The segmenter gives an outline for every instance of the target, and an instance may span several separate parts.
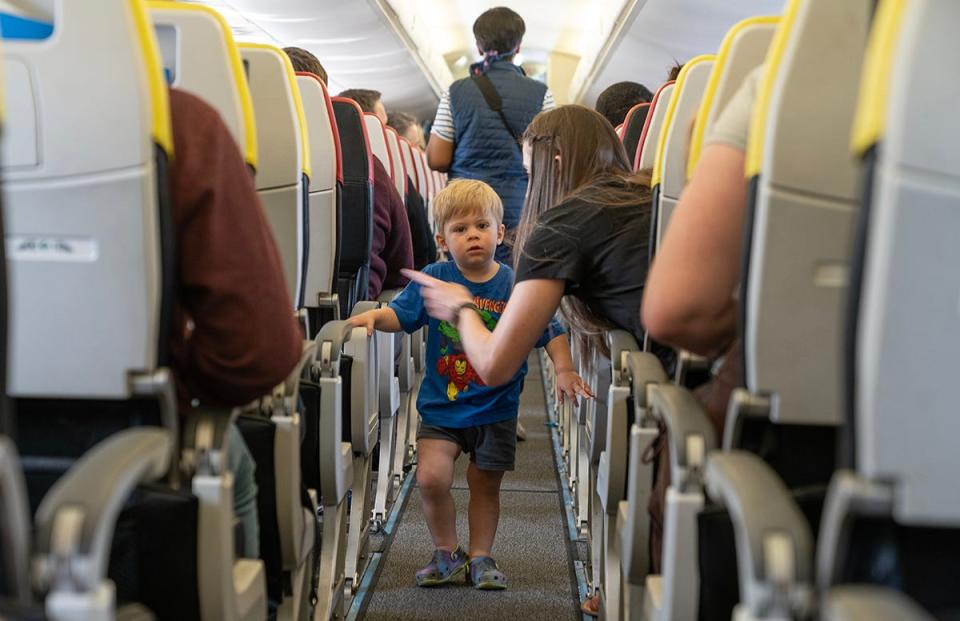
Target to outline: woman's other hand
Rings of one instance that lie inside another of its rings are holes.
[[[585,381],[574,370],[557,373],[556,382],[557,397],[560,403],[564,403],[565,399],[569,398],[574,405],[579,405],[579,401],[578,397],[589,398],[594,398],[594,395]]]

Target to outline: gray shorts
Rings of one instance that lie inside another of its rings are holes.
[[[480,470],[499,471],[513,471],[515,467],[517,417],[503,421],[484,425],[462,428],[441,427],[420,423],[417,434],[417,440],[426,438],[446,440],[458,445],[464,453],[470,453],[470,459]]]

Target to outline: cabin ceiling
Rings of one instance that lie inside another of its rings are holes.
[[[330,90],[335,93],[348,88],[371,88],[382,91],[387,108],[409,111],[423,120],[431,120],[441,91],[478,59],[472,32],[472,22],[486,9],[505,3],[501,0],[189,0],[211,6],[223,13],[240,41],[255,41],[303,47],[316,54],[330,74]],[[516,0],[507,4],[523,16],[528,28],[521,51],[523,63],[538,70],[546,66],[552,53],[581,59],[572,78],[571,98],[591,107],[604,87],[620,80],[635,80],[655,89],[665,78],[668,67],[676,61],[717,50],[725,32],[737,21],[753,15],[779,13],[785,0]]]
[[[598,96],[609,84],[629,80],[642,83],[653,91],[666,80],[669,67],[677,61],[683,62],[697,55],[716,52],[726,32],[739,21],[752,16],[781,14],[785,0],[646,0],[629,25],[604,66],[599,69],[585,90],[579,102],[592,107]]]

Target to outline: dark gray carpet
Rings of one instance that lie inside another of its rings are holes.
[[[518,445],[517,470],[505,477],[501,499],[501,515],[494,555],[511,586],[502,592],[480,592],[465,584],[435,589],[420,589],[415,586],[414,573],[430,559],[432,544],[423,516],[419,493],[413,489],[381,566],[376,584],[364,607],[363,619],[400,621],[413,620],[456,619],[460,621],[500,619],[521,619],[525,621],[579,619],[576,582],[571,567],[565,517],[562,511],[549,429],[546,425],[542,387],[535,357],[531,357],[532,364],[521,400],[520,420],[527,429],[528,440]],[[467,539],[466,507],[468,498],[465,475],[467,456],[459,459],[453,493],[458,509],[458,532],[465,547]]]

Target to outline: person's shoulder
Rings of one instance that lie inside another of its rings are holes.
[[[588,211],[593,212],[597,209],[596,205],[587,201],[584,197],[576,196],[567,198],[541,215],[538,222],[542,224],[555,225],[571,224],[583,221]]]
[[[212,122],[223,124],[218,112],[204,100],[191,93],[175,88],[169,88],[169,98],[172,122],[179,124],[189,124],[194,127],[205,127]]]

